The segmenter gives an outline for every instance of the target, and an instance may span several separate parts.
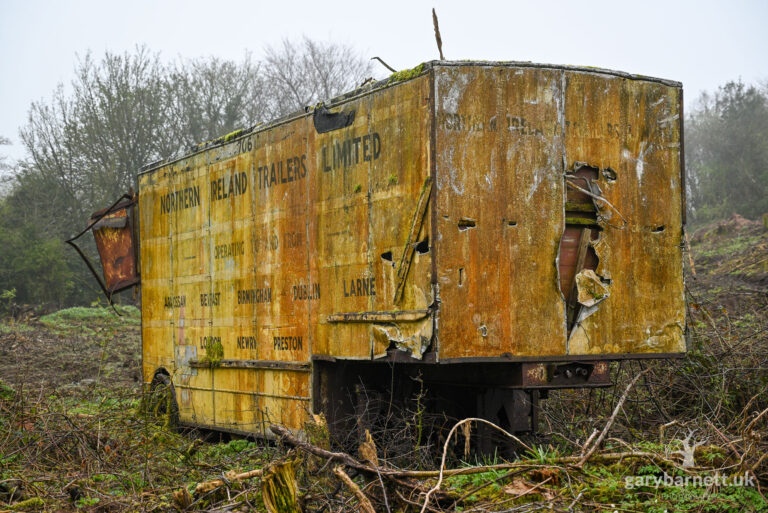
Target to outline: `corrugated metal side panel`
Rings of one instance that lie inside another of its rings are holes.
[[[498,357],[505,353],[513,355],[553,355],[565,353],[564,305],[559,289],[556,262],[561,235],[564,227],[562,161],[562,73],[556,70],[479,67],[435,68],[436,97],[436,226],[438,278],[440,305],[438,329],[440,359],[468,357]]]
[[[599,260],[596,274],[610,280],[609,297],[600,303],[596,312],[585,319],[573,330],[569,342],[569,353],[574,354],[646,353],[684,352],[684,290],[682,270],[682,195],[679,103],[681,99],[681,89],[662,84],[587,73],[565,72],[566,167],[572,170],[576,162],[583,162],[599,170],[598,184],[604,195],[626,220],[626,226],[618,214],[603,205],[603,213],[610,217],[594,246]],[[608,179],[605,172],[608,167],[616,172],[616,179]]]

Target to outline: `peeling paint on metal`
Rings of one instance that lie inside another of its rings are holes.
[[[577,299],[580,304],[587,307],[592,307],[603,301],[609,297],[609,286],[602,281],[591,268],[579,272],[575,277],[578,294]]]

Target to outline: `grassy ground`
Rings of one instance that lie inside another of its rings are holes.
[[[466,463],[461,446],[449,454],[448,468],[487,466],[481,473],[448,476],[433,494],[427,511],[759,511],[768,511],[764,493],[768,486],[768,274],[768,232],[761,224],[735,218],[702,228],[691,236],[694,275],[686,258],[691,348],[684,361],[618,364],[611,370],[619,386],[605,390],[579,390],[554,394],[542,404],[540,434],[523,440],[527,445],[510,463],[497,457]],[[140,384],[139,317],[136,308],[121,308],[122,317],[105,308],[71,308],[23,323],[7,321],[0,324],[0,511],[265,511],[262,482],[275,480],[277,462],[296,462],[298,502],[307,512],[359,510],[359,498],[332,473],[335,464],[289,447],[167,428],[164,417],[151,415],[159,404],[143,396]],[[383,477],[345,467],[377,511],[420,511],[426,492],[437,484],[437,477]],[[743,475],[747,472],[758,476],[758,487],[638,484],[643,476],[671,479],[684,476]],[[576,464],[593,429],[602,429],[632,376],[648,369],[628,396],[599,451],[582,466]],[[225,476],[227,485],[213,492],[195,493],[197,483]],[[238,480],[231,474],[264,467],[270,478]],[[690,434],[689,443],[698,443],[692,466],[683,466],[684,438]],[[381,467],[394,470],[382,458]]]

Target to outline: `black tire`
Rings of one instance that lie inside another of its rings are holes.
[[[149,411],[150,415],[155,416],[158,420],[162,420],[169,427],[174,428],[178,425],[179,417],[179,409],[176,399],[175,390],[170,378],[167,374],[160,372],[155,375],[150,385],[149,400]]]

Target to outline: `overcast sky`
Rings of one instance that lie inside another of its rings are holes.
[[[0,134],[12,139],[13,147],[0,147],[0,152],[15,158],[24,156],[17,134],[32,101],[49,98],[58,83],[71,81],[77,57],[91,50],[97,57],[106,50],[122,52],[143,44],[168,59],[213,56],[240,60],[248,50],[258,59],[266,45],[277,45],[282,38],[298,39],[303,33],[312,38],[350,43],[366,56],[377,55],[399,70],[437,57],[430,8],[437,7],[446,59],[518,60],[603,67],[683,81],[688,107],[702,90],[712,90],[729,80],[741,79],[751,83],[768,79],[768,0],[690,1],[659,0],[621,1],[512,1],[484,2],[479,0],[346,2],[329,0],[317,2],[245,0],[228,2],[140,0],[121,1],[95,0],[0,0]],[[387,72],[377,67],[381,78]]]

